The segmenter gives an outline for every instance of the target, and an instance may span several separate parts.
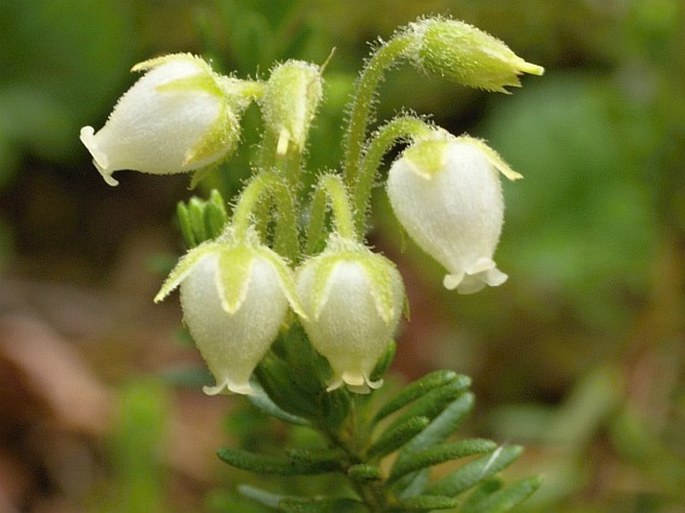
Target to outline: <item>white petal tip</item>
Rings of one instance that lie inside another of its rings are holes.
[[[115,186],[118,185],[118,181],[114,179],[111,175],[113,171],[109,169],[109,160],[106,154],[99,148],[93,127],[89,126],[81,127],[79,138],[91,154],[93,158],[93,163],[107,184],[111,186]]]
[[[464,273],[462,272],[460,273],[452,274],[448,274],[444,276],[443,281],[443,286],[448,290],[453,290],[458,287],[461,282],[463,281],[464,277]]]
[[[258,395],[258,391],[253,388],[249,383],[234,383],[229,380],[225,380],[225,381],[214,386],[203,386],[203,392],[207,395],[212,396],[222,394],[230,394],[232,393],[242,395]]]
[[[456,289],[459,294],[466,295],[475,293],[481,290],[487,285],[493,287],[501,285],[508,279],[508,275],[496,268],[494,262],[488,259],[480,259],[472,269],[473,272],[465,273],[449,274],[444,277],[443,282],[444,287],[449,290]]]
[[[327,391],[331,391],[341,387],[344,384],[350,392],[361,394],[367,394],[379,388],[383,385],[383,379],[372,381],[367,377],[358,373],[352,373],[346,372],[340,377],[335,378],[328,386]]]

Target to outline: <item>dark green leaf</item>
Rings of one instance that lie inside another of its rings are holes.
[[[389,480],[391,482],[405,475],[418,470],[436,465],[450,460],[472,455],[484,453],[495,450],[496,444],[490,440],[478,439],[470,439],[456,442],[436,445],[425,450],[413,453],[411,458],[405,458],[401,461],[397,462],[392,469]]]
[[[450,509],[455,507],[461,502],[457,499],[451,497],[432,495],[421,495],[415,497],[409,498],[401,501],[394,507],[392,511],[404,512],[411,511],[429,511],[439,509]]]
[[[427,491],[432,494],[451,496],[455,496],[504,469],[520,456],[523,450],[521,446],[511,446],[507,447],[501,447],[491,454],[478,459],[465,465],[456,471],[448,475],[429,486]]]
[[[419,416],[407,419],[401,424],[393,426],[381,434],[375,442],[368,448],[367,454],[369,458],[373,458],[382,457],[400,448],[424,429],[429,424],[430,420],[426,417]]]
[[[382,477],[381,471],[379,467],[374,465],[364,464],[357,464],[353,465],[348,469],[347,474],[352,480],[357,481],[363,481],[380,480]]]
[[[336,460],[332,461],[308,461],[280,458],[253,453],[239,449],[225,448],[217,452],[220,459],[232,466],[241,469],[263,474],[292,475],[305,475],[326,473],[340,470],[340,462]]]
[[[374,418],[374,423],[379,421],[436,388],[458,381],[463,384],[464,390],[470,386],[470,379],[465,376],[461,376],[454,372],[449,370],[439,370],[426,375],[410,384],[384,405],[377,413]]]

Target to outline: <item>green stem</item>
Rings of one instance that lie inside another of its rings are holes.
[[[364,233],[372,190],[384,156],[399,140],[410,140],[429,135],[437,129],[417,117],[407,115],[395,118],[379,129],[367,147],[358,175],[352,197],[355,217],[355,227],[359,233]]]
[[[274,248],[278,253],[294,262],[298,261],[300,254],[296,204],[287,184],[283,177],[272,171],[263,171],[255,176],[242,191],[234,211],[232,224],[238,239],[245,237],[250,227],[254,225],[254,213],[263,206],[260,201],[265,193],[269,195],[278,212],[275,229],[274,242]]]
[[[302,169],[302,152],[294,144],[289,144],[285,153],[281,154],[277,151],[280,135],[266,128],[263,133],[261,141],[256,155],[255,166],[257,169],[268,170],[276,170],[286,178],[287,182],[293,191],[297,191],[301,185],[300,181],[300,177]]]
[[[407,49],[412,43],[415,36],[405,32],[394,37],[378,49],[367,63],[356,83],[353,99],[350,111],[350,116],[344,139],[345,143],[345,151],[343,169],[346,184],[351,187],[356,181],[361,159],[363,145],[365,140],[368,126],[373,121],[373,111],[374,97],[386,71],[390,69],[405,57]]]
[[[370,426],[366,419],[368,419],[368,415],[360,415],[360,406],[363,411],[369,407],[365,397],[360,400],[355,398],[347,418],[339,432],[332,431],[322,426],[318,427],[322,433],[336,446],[346,453],[351,464],[363,463],[378,464],[378,461],[367,461],[364,452],[369,443],[370,435]],[[350,484],[362,500],[369,508],[372,513],[385,513],[389,510],[384,481],[376,481],[362,482],[350,479]]]
[[[326,209],[329,204],[333,215],[334,230],[345,239],[356,240],[357,236],[355,229],[351,205],[346,188],[339,176],[331,174],[326,174],[319,179],[311,203],[310,218],[307,231],[306,253],[313,253],[322,238],[325,224]]]

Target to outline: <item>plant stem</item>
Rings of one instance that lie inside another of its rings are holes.
[[[315,250],[322,237],[325,221],[326,208],[329,204],[333,214],[334,230],[344,238],[352,240],[357,239],[351,205],[346,188],[339,176],[330,174],[326,174],[320,178],[311,202],[310,218],[307,233],[306,250],[308,254]]]
[[[369,444],[370,436],[370,429],[367,417],[358,407],[360,401],[356,398],[354,399],[346,420],[338,433],[324,427],[320,428],[323,434],[335,445],[347,454],[351,464],[366,463],[377,465],[378,461],[368,461],[364,453]],[[361,499],[368,507],[372,513],[385,513],[388,507],[388,503],[383,481],[373,480],[367,482],[350,479],[350,483]],[[363,407],[369,403],[364,401]]]
[[[233,224],[238,238],[244,238],[250,226],[254,225],[254,213],[263,206],[260,202],[264,194],[268,194],[278,213],[276,221],[274,240],[274,248],[278,253],[294,262],[299,261],[300,253],[296,203],[283,177],[272,171],[264,171],[255,176],[242,191],[234,211]]]
[[[436,129],[424,121],[416,117],[407,115],[395,118],[380,128],[368,145],[358,175],[352,197],[356,228],[359,233],[363,233],[367,219],[372,189],[384,156],[398,141],[417,138],[428,135]]]
[[[356,181],[361,159],[362,152],[368,125],[373,121],[373,111],[374,97],[386,71],[390,69],[404,57],[407,49],[414,40],[414,35],[407,33],[402,33],[395,36],[391,40],[379,47],[366,64],[356,84],[347,127],[344,138],[345,150],[343,169],[346,184],[351,188]]]

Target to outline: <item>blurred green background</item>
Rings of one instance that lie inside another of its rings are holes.
[[[395,369],[398,382],[444,366],[471,375],[479,402],[467,432],[529,447],[510,475],[543,474],[543,488],[518,511],[676,513],[685,509],[685,5],[679,0],[329,0],[313,1],[257,0],[2,0],[0,12],[0,512],[233,512],[229,491],[248,476],[219,465],[212,452],[224,443],[255,443],[255,432],[282,441],[294,435],[240,407],[241,401],[203,398],[196,386],[172,387],[163,378],[200,363],[176,332],[181,314],[173,301],[158,307],[150,303],[167,267],[183,249],[172,218],[176,202],[189,197],[187,176],[155,177],[122,171],[119,188],[106,187],[77,138],[81,125],[102,126],[116,99],[136,78],[127,72],[137,61],[168,52],[191,51],[212,59],[217,69],[240,76],[265,76],[273,63],[291,56],[323,64],[334,46],[337,50],[326,70],[326,101],[313,133],[309,159],[313,170],[336,166],[340,156],[338,129],[353,81],[369,48],[368,43],[423,14],[448,14],[474,24],[507,42],[520,56],[547,68],[544,78],[523,77],[524,87],[510,95],[485,94],[422,76],[408,66],[392,71],[382,89],[379,117],[384,120],[406,106],[454,132],[485,137],[526,180],[504,184],[507,207],[505,230],[495,259],[511,279],[502,287],[463,297],[441,289],[442,270],[402,236],[379,188],[370,242],[398,262],[406,281],[413,315],[401,330]],[[249,157],[258,127],[258,112],[247,112],[241,153],[205,185],[230,194],[249,173]]]

